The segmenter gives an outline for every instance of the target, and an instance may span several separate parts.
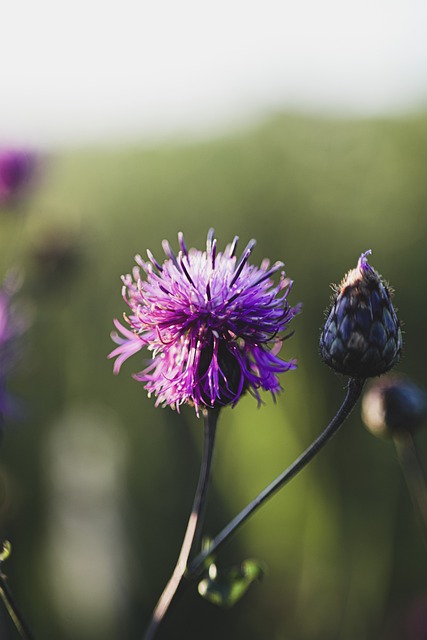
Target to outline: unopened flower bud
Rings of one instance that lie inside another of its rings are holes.
[[[412,432],[420,426],[427,417],[427,396],[425,392],[409,380],[402,377],[390,376],[375,381],[364,395],[362,402],[362,419],[370,432],[378,436],[392,436],[406,431]]]
[[[368,251],[361,255],[356,268],[349,271],[335,291],[320,340],[320,353],[324,362],[340,373],[353,377],[362,378],[377,376],[391,369],[399,359],[402,347],[402,338],[399,322],[393,307],[389,290],[379,275],[368,263],[367,255],[372,252]]]

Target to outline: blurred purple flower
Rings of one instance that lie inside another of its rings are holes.
[[[206,251],[186,248],[182,234],[178,234],[180,250],[176,257],[167,241],[163,241],[163,248],[167,257],[161,266],[148,250],[149,263],[138,256],[132,274],[123,277],[123,296],[131,311],[125,318],[128,329],[115,319],[115,325],[119,333],[113,331],[112,338],[119,346],[108,355],[116,359],[113,372],[118,373],[124,361],[145,347],[152,352],[152,360],[145,369],[134,375],[135,379],[144,383],[149,395],[154,394],[157,398],[156,405],[169,405],[179,410],[180,405],[187,403],[194,405],[197,413],[200,407],[216,408],[228,404],[234,405],[247,389],[261,403],[259,389],[270,391],[274,397],[281,389],[277,374],[296,368],[296,362],[282,360],[278,355],[284,338],[283,333],[300,307],[289,307],[287,296],[292,285],[282,270],[278,284],[274,284],[272,276],[284,266],[280,261],[271,266],[268,260],[264,260],[259,268],[249,264],[248,259],[255,245],[254,239],[249,243],[238,262],[234,254],[238,238],[228,245],[223,253],[218,252],[213,230],[209,230]],[[146,278],[142,279],[140,269],[144,270]]]
[[[9,149],[0,149],[0,204],[6,204],[13,203],[21,197],[33,180],[37,163],[35,154],[27,150],[15,149],[11,148]]]
[[[21,339],[29,324],[29,319],[28,315],[18,308],[13,301],[13,297],[19,287],[16,275],[11,275],[5,281],[0,289],[0,415],[10,415],[16,413],[16,404],[14,400],[6,390],[6,384],[9,376],[20,359],[22,351],[22,343]]]

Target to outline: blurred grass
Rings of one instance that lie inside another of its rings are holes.
[[[124,594],[120,635],[111,629],[111,638],[138,639],[176,558],[191,503],[198,470],[202,430],[191,409],[184,408],[181,415],[156,408],[130,374],[138,369],[137,361],[126,363],[120,376],[114,377],[105,355],[111,350],[112,319],[126,310],[120,295],[120,275],[132,269],[133,256],[149,248],[161,260],[161,240],[166,237],[176,247],[176,233],[182,229],[188,246],[204,247],[208,227],[215,227],[220,248],[239,234],[242,248],[252,236],[258,240],[253,260],[258,263],[265,257],[285,261],[287,273],[295,282],[290,302],[303,301],[303,313],[294,320],[295,335],[284,346],[286,356],[299,358],[299,371],[283,375],[284,392],[275,406],[270,397],[259,411],[251,397],[222,413],[207,528],[213,534],[297,455],[335,412],[342,399],[345,381],[326,369],[318,360],[318,335],[330,294],[329,283],[339,281],[364,250],[373,249],[372,263],[392,284],[405,331],[405,355],[399,367],[426,388],[425,352],[427,187],[427,114],[392,120],[328,120],[280,114],[257,128],[214,140],[144,147],[91,148],[65,152],[47,161],[44,180],[30,202],[24,219],[0,218],[0,246],[4,270],[11,262],[25,264],[26,278],[23,294],[36,312],[26,359],[12,387],[26,402],[27,422],[8,428],[1,456],[8,497],[2,510],[1,534],[12,541],[14,552],[5,570],[40,638],[68,640],[77,636],[55,609],[47,575],[51,511],[46,449],[57,420],[75,405],[105,405],[116,414],[128,450],[126,472],[126,503],[123,507],[124,543],[131,567],[128,578],[117,577]],[[233,564],[251,555],[267,561],[269,573],[232,611],[220,612],[190,593],[170,623],[165,637],[297,640],[345,640],[405,638],[405,617],[412,603],[426,591],[426,551],[391,447],[364,432],[357,410],[339,435],[316,461],[243,528],[219,559]],[[57,246],[59,237],[69,258],[48,261],[40,247]]]

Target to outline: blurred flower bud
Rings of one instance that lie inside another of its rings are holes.
[[[368,430],[375,435],[384,437],[391,436],[407,431],[411,432],[421,425],[427,416],[427,394],[408,379],[399,376],[389,376],[375,381],[363,396],[362,405],[362,418]]]
[[[49,288],[56,283],[63,286],[65,278],[74,274],[80,265],[82,256],[80,243],[76,233],[66,229],[56,228],[52,228],[39,236],[36,241],[33,250],[32,255],[36,268],[36,273],[42,284]]]
[[[394,366],[399,359],[402,347],[402,338],[399,322],[392,304],[390,292],[379,275],[368,263],[367,256],[370,250],[361,255],[356,268],[349,271],[335,291],[320,340],[320,354],[324,362],[340,373],[357,378],[373,377],[384,373]]]

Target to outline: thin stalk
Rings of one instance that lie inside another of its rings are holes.
[[[216,428],[219,412],[215,410],[207,410],[204,415],[204,448],[199,478],[192,509],[178,560],[175,569],[160,598],[153,613],[152,619],[143,640],[152,640],[155,636],[171,605],[184,590],[186,586],[186,579],[185,575],[190,557],[199,549],[205,512],[215,439]]]
[[[425,541],[427,542],[427,489],[426,480],[422,465],[417,449],[416,443],[412,435],[409,431],[393,438],[399,462],[401,466],[414,508],[418,515],[423,532]]]
[[[8,613],[21,637],[24,640],[35,640],[34,636],[25,621],[20,611],[8,586],[4,576],[0,570],[0,597],[3,602]]]
[[[0,597],[9,615],[21,637],[24,640],[35,640],[35,639],[20,610],[7,583],[5,575],[2,573],[1,568],[2,561],[10,554],[10,547],[9,543],[3,543],[3,549],[0,555]],[[0,412],[0,441],[3,436],[4,417]],[[7,551],[7,544],[9,548]]]
[[[196,578],[204,568],[206,559],[217,552],[243,524],[257,510],[311,461],[315,456],[340,428],[353,409],[362,391],[365,380],[350,378],[348,383],[346,397],[337,413],[325,429],[307,449],[284,471],[270,484],[229,523],[225,527],[211,542],[208,549],[199,554],[189,566],[188,578]]]

